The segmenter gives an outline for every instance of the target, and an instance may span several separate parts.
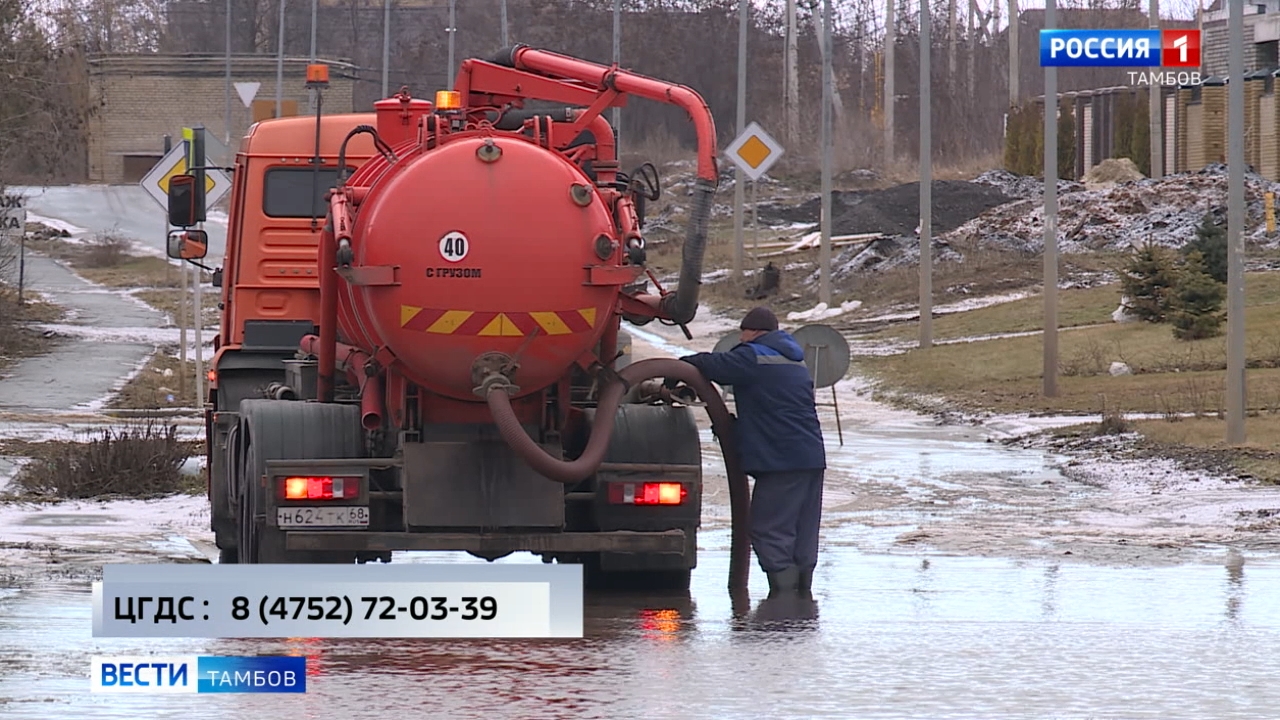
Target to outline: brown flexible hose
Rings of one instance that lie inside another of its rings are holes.
[[[678,379],[692,388],[706,405],[713,431],[720,443],[729,483],[732,521],[729,585],[731,591],[744,592],[747,587],[750,557],[749,520],[750,506],[749,483],[741,468],[733,427],[734,419],[717,390],[693,365],[674,358],[652,358],[630,364],[617,373],[621,381],[612,382],[602,387],[594,424],[586,447],[579,458],[569,461],[552,457],[527,434],[512,408],[509,395],[500,383],[489,386],[486,399],[499,432],[512,449],[534,469],[549,479],[564,483],[579,482],[595,472],[603,460],[610,442],[619,404],[629,387],[658,377]]]

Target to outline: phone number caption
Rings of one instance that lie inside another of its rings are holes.
[[[366,621],[411,619],[417,621],[443,621],[455,618],[465,621],[490,621],[497,618],[498,608],[497,600],[491,596],[469,596],[456,598],[415,596],[406,600],[390,596],[364,596],[354,601],[349,595],[335,596],[262,596],[255,601],[243,595],[232,599],[231,618],[238,621],[258,620],[264,625],[270,625],[273,618],[279,621],[301,620],[318,621],[337,621],[347,626],[353,619]],[[152,617],[154,622],[186,620],[209,620],[209,601],[188,596],[183,598],[163,597],[115,597],[115,619],[136,623]],[[147,616],[148,605],[154,607],[154,616]]]

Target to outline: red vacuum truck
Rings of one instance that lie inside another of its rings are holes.
[[[222,314],[207,396],[208,498],[222,563],[337,563],[389,561],[393,550],[465,551],[490,560],[524,550],[550,562],[583,563],[589,586],[636,579],[648,587],[686,588],[694,566],[702,498],[702,452],[692,407],[663,387],[663,378],[677,377],[710,404],[717,423],[725,422],[724,404],[693,367],[673,359],[626,363],[629,344],[620,322],[685,325],[695,317],[707,221],[718,182],[715,124],[702,97],[685,87],[527,46],[515,46],[488,60],[463,61],[453,90],[438,92],[434,102],[401,93],[375,103],[373,113],[277,118],[251,126],[236,155],[225,257],[215,276]],[[697,135],[697,170],[677,286],[664,290],[645,266],[644,203],[658,198],[658,175],[650,163],[626,174],[618,164],[613,130],[602,114],[632,96],[674,105],[687,112]],[[171,255],[195,261],[205,254],[201,168],[170,185]],[[324,88],[329,71],[320,64],[309,68],[309,84]],[[735,491],[735,515],[745,509]]]

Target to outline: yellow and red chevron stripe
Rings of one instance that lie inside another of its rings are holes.
[[[401,328],[408,330],[437,334],[503,337],[526,337],[536,329],[547,335],[564,335],[590,331],[594,327],[597,314],[596,308],[561,311],[515,312],[484,312],[460,310],[446,310],[423,308],[401,305]]]

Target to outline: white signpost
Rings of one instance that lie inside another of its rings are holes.
[[[783,154],[783,147],[756,122],[751,122],[744,130],[726,149],[726,155],[735,165],[740,173],[752,179],[751,200],[753,215],[753,252],[758,252],[759,238],[757,191],[758,180],[765,175]]]
[[[20,250],[19,254],[18,305],[22,306],[25,277],[25,231],[26,217],[25,198],[22,194],[9,193],[0,197],[0,234],[6,241],[11,240],[16,236],[19,241]]]
[[[147,174],[139,183],[145,191],[163,208],[167,217],[169,181],[173,176],[187,174],[187,140],[173,147]],[[206,199],[205,208],[212,207],[231,190],[231,179],[217,167],[218,163],[210,158],[210,153],[217,155],[221,146],[214,138],[206,133],[205,184]],[[195,292],[194,307],[191,318],[195,336],[196,382],[196,407],[202,407],[203,380],[202,335],[203,314],[202,291],[200,275],[196,273],[194,288]],[[188,274],[192,269],[187,262],[181,264],[183,302],[180,308],[180,359],[185,365],[187,345],[187,304],[186,299]]]

